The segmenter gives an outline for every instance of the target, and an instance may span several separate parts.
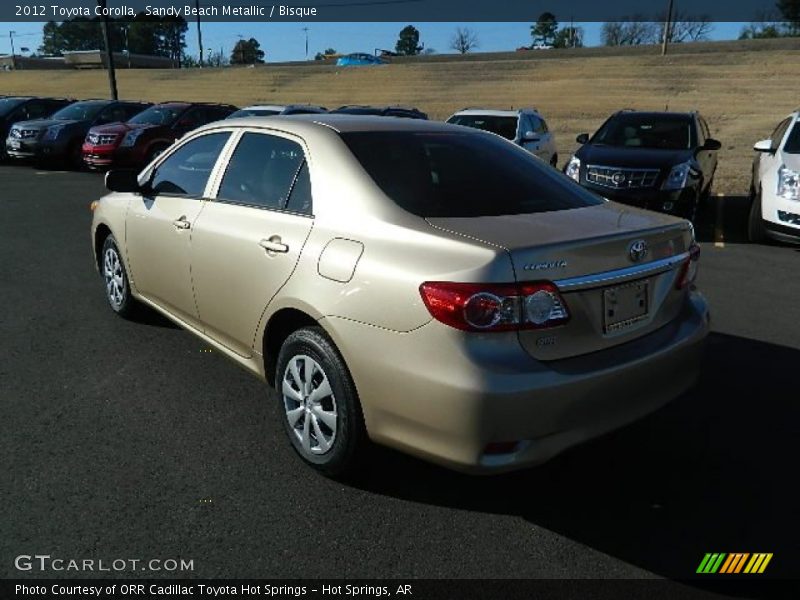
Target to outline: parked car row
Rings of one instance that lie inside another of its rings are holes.
[[[303,104],[250,106],[241,109],[227,104],[170,101],[154,105],[143,102],[96,100],[75,101],[62,98],[5,97],[0,98],[0,134],[5,134],[4,157],[65,162],[72,166],[100,170],[115,166],[142,168],[177,140],[198,127],[221,119],[254,116],[321,114],[373,115],[426,120],[428,115],[414,107],[347,105],[331,110],[322,106]],[[721,142],[712,137],[707,121],[697,112],[649,112],[622,110],[611,115],[593,135],[584,132],[575,139],[582,146],[564,163],[563,172],[582,186],[610,200],[694,220],[711,195]],[[780,122],[770,138],[757,143],[751,185],[751,206],[748,233],[753,242],[769,237],[784,240],[800,239],[800,210],[795,206],[798,196],[800,128],[797,111]],[[507,109],[465,108],[450,116],[445,122],[494,133],[520,146],[554,167],[559,161],[555,137],[543,115],[533,108]]]

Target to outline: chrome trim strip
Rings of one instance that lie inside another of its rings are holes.
[[[638,168],[622,167],[602,165],[591,165],[587,164],[586,169],[593,168],[610,170],[616,172],[624,172],[628,171],[633,172],[640,172],[659,173],[661,169],[655,168]]]
[[[560,291],[574,291],[589,288],[608,285],[653,275],[673,269],[677,265],[689,259],[689,251],[681,254],[643,264],[610,271],[553,281]]]

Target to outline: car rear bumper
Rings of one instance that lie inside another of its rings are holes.
[[[572,446],[622,426],[652,412],[687,390],[697,380],[703,341],[709,330],[708,308],[702,296],[693,292],[680,316],[665,327],[636,340],[610,349],[574,358],[548,362],[536,361],[523,351],[514,334],[467,335],[434,321],[410,333],[395,333],[342,319],[328,318],[326,325],[350,367],[360,397],[369,435],[375,441],[458,470],[475,473],[492,473],[536,465]],[[486,453],[488,444],[516,444],[502,454]],[[363,348],[380,348],[380,352],[366,352]]]

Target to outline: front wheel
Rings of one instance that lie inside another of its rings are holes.
[[[136,301],[131,295],[129,281],[121,255],[113,235],[108,235],[103,243],[100,267],[106,290],[106,298],[113,311],[123,317],[129,317],[134,313]]]
[[[344,361],[331,341],[320,327],[308,327],[296,331],[287,338],[280,351],[277,362],[275,385],[285,430],[295,451],[307,464],[327,476],[337,478],[343,477],[355,471],[365,442],[365,429],[356,390]]]

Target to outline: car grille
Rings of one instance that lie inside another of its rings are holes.
[[[590,183],[600,186],[617,189],[654,188],[660,172],[658,169],[635,169],[603,166],[591,165],[587,165],[586,179]]]
[[[22,129],[12,128],[10,133],[10,137],[17,139],[31,139],[37,137],[39,131],[34,129]]]
[[[89,134],[86,139],[87,142],[92,145],[110,145],[114,143],[118,137],[117,134]]]

